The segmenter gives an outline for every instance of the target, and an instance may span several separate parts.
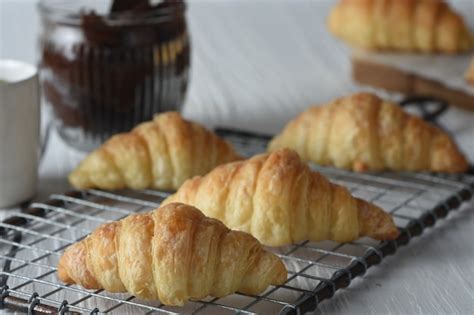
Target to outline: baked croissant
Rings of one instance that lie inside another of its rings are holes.
[[[309,160],[321,165],[330,165],[341,168],[359,171],[388,169],[402,171],[429,171],[453,173],[458,172],[464,172],[468,167],[467,161],[448,134],[417,117],[405,113],[400,106],[368,93],[358,93],[350,96],[338,99],[326,105],[310,107],[286,125],[282,132],[269,143],[268,150],[273,151],[282,148],[290,148],[299,153],[303,160]]]
[[[131,215],[122,220],[101,225],[91,235],[66,249],[58,264],[58,275],[60,280],[68,284],[78,284],[87,289],[104,289],[110,292],[127,292],[141,299],[150,300],[158,299],[165,305],[183,305],[188,299],[200,299],[210,295],[217,297],[222,297],[238,291],[246,294],[255,295],[266,289],[270,284],[279,285],[285,282],[287,277],[286,268],[278,257],[263,249],[262,245],[253,237],[246,233],[230,230],[217,220],[206,217],[197,209],[188,205],[173,203],[148,213]]]
[[[328,21],[328,28],[335,35],[357,47],[373,50],[377,49],[432,53],[436,52],[447,53],[455,53],[467,51],[472,47],[472,37],[461,16],[454,12],[445,1],[437,0],[341,0],[331,12]]]
[[[473,58],[467,71],[466,72],[465,77],[468,83],[471,83],[469,84],[474,85],[474,58]]]
[[[318,173],[310,170],[307,164],[301,161],[297,153],[290,150],[284,149],[268,154],[261,154],[247,160],[221,165],[203,177],[198,176],[186,181],[176,193],[165,200],[164,204],[172,202],[181,202],[198,207],[206,215],[220,220],[230,228],[250,233],[267,246],[278,246],[290,244],[305,240],[317,241],[324,240],[332,240],[342,242],[352,241],[362,236],[369,236],[380,240],[396,238],[399,233],[390,215],[374,205],[351,196],[346,188],[330,183],[325,177]]]
[[[115,135],[84,159],[80,164],[69,176],[69,180],[72,185],[79,189],[98,188],[110,190],[127,188],[136,189],[152,188],[169,190],[178,188],[185,180],[194,176],[204,174],[220,164],[240,159],[230,144],[198,124],[185,120],[177,112],[167,112],[154,117],[153,121],[141,123],[130,132]]]

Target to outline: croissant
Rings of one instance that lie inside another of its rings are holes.
[[[130,132],[115,135],[99,148],[86,157],[80,164],[69,176],[69,180],[72,185],[79,189],[98,188],[110,190],[127,188],[136,189],[152,188],[170,190],[175,190],[187,179],[197,175],[205,174],[219,164],[241,159],[230,144],[198,124],[185,120],[177,112],[167,112],[154,117],[153,121],[141,123]]]
[[[183,305],[188,299],[200,299],[210,295],[217,297],[222,297],[238,291],[246,294],[255,295],[266,289],[270,284],[277,285],[283,284],[287,277],[286,268],[278,257],[263,249],[262,245],[253,237],[246,233],[230,230],[217,220],[206,217],[197,209],[188,205],[173,203],[148,213],[131,215],[120,221],[103,224],[85,239],[68,247],[60,259],[58,266],[58,275],[60,280],[68,284],[78,284],[87,289],[104,289],[110,292],[128,292],[141,299],[150,300],[158,300],[167,305]]]
[[[467,51],[472,47],[472,37],[461,16],[454,12],[447,3],[440,0],[341,0],[331,12],[328,21],[328,28],[335,35],[355,46],[371,50],[379,49],[431,53],[437,52],[446,53],[455,53]]]
[[[282,132],[269,143],[268,150],[272,151],[284,147],[292,149],[299,153],[302,158],[323,165],[332,165],[339,168],[352,169],[356,171],[377,170],[387,169],[402,171],[429,171],[453,173],[458,172],[464,172],[468,167],[467,161],[448,134],[417,117],[407,114],[398,105],[381,99],[373,94],[365,93],[358,93],[350,96],[338,99],[326,105],[310,107],[286,125]]]
[[[399,233],[390,215],[374,205],[351,196],[346,188],[331,183],[321,174],[311,171],[306,163],[302,162],[296,152],[285,149],[268,154],[261,154],[246,160],[221,165],[203,177],[198,176],[186,181],[176,193],[166,199],[163,203],[181,202],[198,207],[206,215],[220,220],[230,228],[250,233],[267,246],[278,246],[290,244],[305,240],[317,241],[324,240],[333,240],[341,242],[352,241],[361,236],[368,236],[377,239],[395,239]]]
[[[466,72],[465,77],[468,83],[471,83],[469,84],[474,85],[474,58],[473,58],[467,71]]]

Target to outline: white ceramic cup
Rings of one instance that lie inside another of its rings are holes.
[[[37,189],[38,152],[40,137],[40,106],[37,71],[36,67],[19,61],[5,60],[0,60],[0,189],[0,208],[13,206],[33,197]]]

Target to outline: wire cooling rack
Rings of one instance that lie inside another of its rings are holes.
[[[368,268],[381,262],[383,258],[396,252],[398,247],[408,244],[410,239],[418,235],[472,196],[474,187],[474,177],[469,175],[447,176],[436,176],[428,174],[372,174],[368,173],[360,174],[332,168],[313,167],[334,181],[348,187],[354,195],[375,203],[391,213],[401,231],[399,238],[394,241],[379,242],[366,238],[354,242],[342,244],[327,241],[314,243],[308,241],[272,250],[283,260],[289,272],[288,280],[282,286],[272,286],[258,296],[251,296],[238,293],[224,298],[211,298],[189,302],[183,307],[169,307],[157,302],[153,303],[139,300],[127,294],[110,294],[101,290],[87,291],[75,285],[64,285],[56,277],[56,266],[60,256],[67,246],[83,238],[100,224],[126,216],[131,213],[146,211],[156,208],[169,193],[153,190],[110,192],[95,190],[51,195],[48,202],[32,204],[30,208],[0,224],[0,259],[2,270],[0,276],[0,306],[25,312],[49,314],[56,313],[147,313],[166,314],[189,313],[224,314],[228,313],[251,314],[260,313],[301,314],[315,309],[320,302],[333,296],[336,290],[347,287],[354,278],[364,274]],[[263,151],[268,140],[266,136],[227,130],[217,130],[219,134],[232,142],[241,153],[249,156]]]

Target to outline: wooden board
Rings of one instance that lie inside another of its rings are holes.
[[[448,87],[441,83],[433,80],[424,78],[419,76],[391,66],[380,64],[364,59],[352,57],[352,74],[353,78],[356,82],[391,91],[400,92],[404,94],[411,95],[435,97],[446,101],[452,105],[474,111],[474,95]]]

